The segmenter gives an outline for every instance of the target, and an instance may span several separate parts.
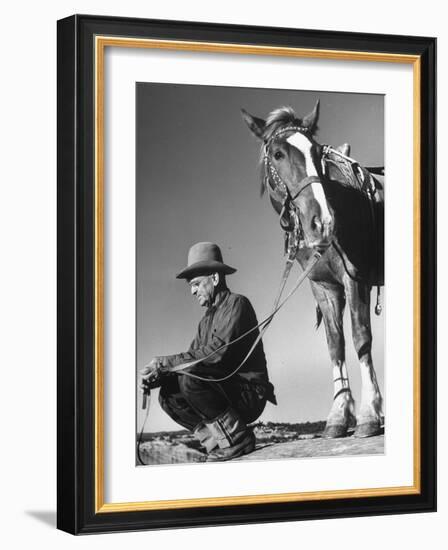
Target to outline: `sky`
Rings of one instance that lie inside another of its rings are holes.
[[[225,262],[239,270],[227,280],[230,289],[249,298],[260,321],[270,313],[284,267],[283,236],[277,217],[266,196],[260,199],[259,165],[260,144],[248,129],[241,116],[241,108],[263,119],[275,108],[290,105],[301,118],[312,110],[317,99],[321,102],[317,142],[333,145],[351,143],[351,156],[364,165],[384,165],[384,99],[382,95],[145,83],[136,84],[136,158],[137,350],[136,369],[140,369],[156,355],[167,355],[187,350],[204,311],[192,296],[185,282],[174,277],[186,265],[189,246],[200,241],[213,241],[221,247]],[[315,330],[315,303],[307,280],[275,318],[263,339],[270,378],[275,388],[278,406],[268,404],[260,420],[279,422],[300,422],[326,419],[331,406],[333,393],[332,372],[323,327]],[[376,291],[372,291],[373,359],[381,390],[384,382],[384,312],[379,318],[373,313]],[[347,365],[355,402],[360,399],[360,374],[357,358],[352,345],[349,318],[346,310],[345,323]],[[146,432],[181,429],[160,408],[155,391]],[[297,263],[289,277],[288,288],[292,287],[301,270]],[[144,412],[139,408],[137,412],[137,428],[141,426]]]

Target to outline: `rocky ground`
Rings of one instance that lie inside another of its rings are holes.
[[[324,426],[324,422],[299,424],[258,424],[254,427],[257,443],[255,451],[236,460],[259,460],[293,458],[338,456],[371,455],[384,453],[384,435],[363,439],[354,438],[351,431],[348,437],[337,439],[322,439],[321,434]],[[195,440],[189,432],[185,431],[177,432],[162,432],[155,434],[144,434],[142,443],[140,447],[140,455],[144,464],[162,464],[196,462],[204,462],[206,457]]]

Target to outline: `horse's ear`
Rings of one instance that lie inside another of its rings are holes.
[[[317,124],[319,116],[320,100],[317,100],[317,101],[314,108],[312,112],[311,112],[303,118],[302,122],[302,126],[308,129],[312,135],[314,133],[317,127]]]
[[[346,156],[349,156],[350,154],[351,148],[350,144],[346,143],[344,143],[334,148],[336,149],[336,150]]]
[[[263,139],[264,132],[266,124],[264,120],[253,116],[248,113],[243,109],[241,109],[242,115],[246,123],[253,134],[260,139]]]

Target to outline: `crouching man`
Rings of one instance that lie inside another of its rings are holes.
[[[207,453],[207,461],[225,461],[250,453],[255,449],[255,437],[253,431],[248,425],[258,419],[265,407],[267,401],[276,404],[273,387],[268,378],[265,356],[261,339],[241,368],[235,372],[244,360],[259,334],[258,328],[232,344],[227,346],[258,324],[254,309],[246,297],[233,293],[228,289],[225,276],[236,272],[234,268],[224,264],[220,248],[214,243],[203,242],[193,245],[189,250],[187,266],[176,277],[187,280],[191,293],[206,310],[188,351],[178,354],[154,358],[141,372],[141,391],[160,385],[159,401],[165,412],[177,423],[193,432]],[[196,361],[195,365],[175,373],[171,370],[178,365]]]

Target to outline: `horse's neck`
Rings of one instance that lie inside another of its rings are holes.
[[[348,185],[346,180],[340,177],[333,179],[328,177],[323,181],[323,185],[327,198],[334,209],[336,208],[338,212],[342,209],[344,214],[345,208],[349,205],[355,204],[360,205],[368,204],[366,194],[357,188],[353,186]]]
[[[326,164],[326,175],[329,180],[336,181],[343,185],[359,189],[360,187],[358,180],[356,176],[353,171],[352,166],[347,162],[339,162],[339,159],[334,161],[330,159]]]

